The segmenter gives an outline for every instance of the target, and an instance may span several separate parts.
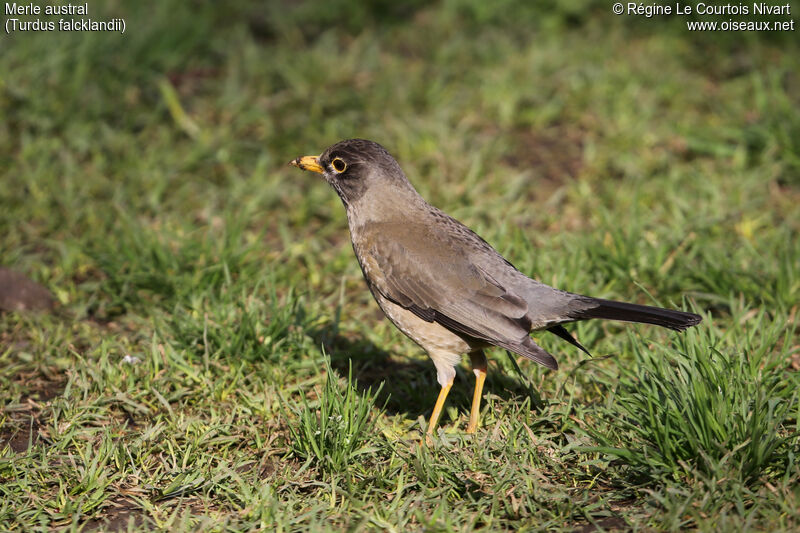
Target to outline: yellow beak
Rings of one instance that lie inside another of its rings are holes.
[[[317,156],[302,156],[304,157],[299,157],[291,161],[289,164],[297,167],[301,169],[318,173],[323,173],[324,171],[323,167],[319,164],[319,160]]]

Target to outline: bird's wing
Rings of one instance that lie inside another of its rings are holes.
[[[399,228],[381,224],[379,228],[373,228],[360,251],[362,262],[372,288],[391,301],[411,311],[424,320],[438,323],[452,330],[508,349],[551,368],[557,368],[557,363],[553,357],[534,343],[528,335],[531,329],[527,302],[504,287],[484,268],[470,260],[469,251],[458,243],[416,226],[417,232],[407,227]]]

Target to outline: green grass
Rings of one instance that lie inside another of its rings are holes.
[[[390,2],[192,3],[173,1],[151,3],[109,2],[90,6],[93,17],[126,17],[126,34],[4,34],[0,62],[0,262],[48,286],[60,303],[55,313],[0,313],[0,530],[270,530],[614,530],[790,531],[800,529],[800,340],[797,327],[800,297],[800,52],[795,34],[688,33],[681,19],[616,17],[602,1],[528,5],[455,0],[397,6]],[[596,296],[695,310],[705,321],[686,333],[608,322],[576,323],[571,330],[597,357],[592,360],[548,333],[534,337],[561,362],[556,373],[492,349],[481,427],[475,436],[464,435],[474,379],[466,366],[459,372],[433,447],[418,445],[438,392],[433,364],[378,313],[352,255],[341,202],[322,181],[285,163],[355,136],[374,139],[390,149],[424,197],[474,228],[524,272],[557,287]]]
[[[299,409],[293,409],[289,404],[284,412],[290,434],[289,438],[294,456],[315,462],[325,473],[348,473],[352,464],[360,461],[362,456],[373,455],[378,449],[364,446],[370,441],[370,436],[376,431],[375,422],[372,412],[375,405],[375,397],[369,389],[361,396],[352,377],[352,365],[348,370],[348,377],[345,392],[341,391],[332,368],[326,364],[326,380],[317,402],[309,403],[303,395]],[[380,394],[380,385],[375,394]],[[289,409],[295,412],[289,415]]]

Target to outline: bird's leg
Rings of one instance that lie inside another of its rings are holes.
[[[474,433],[478,427],[480,412],[480,404],[482,395],[482,391],[487,372],[487,360],[482,349],[470,354],[473,370],[476,376],[476,381],[470,414],[470,418],[467,430],[468,434]]]
[[[426,442],[430,443],[430,436],[433,435],[437,426],[438,420],[444,405],[447,396],[452,386],[453,380],[442,386],[436,402],[428,425]]]

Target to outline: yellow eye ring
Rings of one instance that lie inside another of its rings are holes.
[[[332,160],[331,164],[332,168],[338,173],[341,173],[345,171],[347,167],[347,165],[342,159],[337,157]]]

